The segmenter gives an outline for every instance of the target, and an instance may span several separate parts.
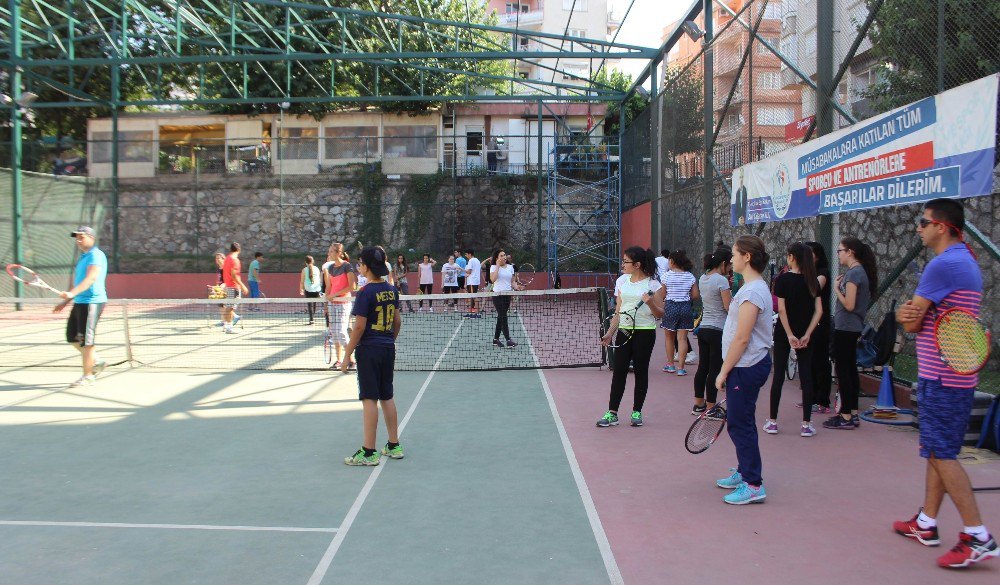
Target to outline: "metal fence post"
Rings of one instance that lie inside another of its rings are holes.
[[[833,109],[827,96],[834,95],[831,87],[833,80],[833,47],[834,7],[832,2],[817,2],[817,88],[816,92],[817,116],[816,120],[817,136],[828,134],[833,131]],[[839,217],[828,215],[819,215],[816,238],[830,254],[834,248],[834,235],[835,227],[839,227]],[[831,258],[831,271],[835,273],[837,269],[836,258]]]
[[[711,252],[714,247],[714,191],[715,173],[712,166],[712,148],[714,133],[714,84],[713,80],[714,72],[714,64],[713,60],[714,52],[712,45],[714,41],[713,0],[704,0],[704,33],[703,41],[706,47],[703,55],[704,95],[703,101],[704,117],[704,132],[703,195],[702,199],[703,211],[703,227],[704,231],[703,246],[705,253]]]
[[[23,214],[21,169],[22,161],[22,132],[20,103],[21,99],[21,72],[19,63],[21,56],[21,29],[19,0],[10,0],[9,4],[11,15],[11,68],[10,72],[11,98],[11,156],[12,186],[12,219],[13,261],[21,265],[24,261],[23,252]],[[24,296],[24,287],[20,281],[15,280],[14,286],[15,296],[19,298]]]

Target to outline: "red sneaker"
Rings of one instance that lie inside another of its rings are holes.
[[[897,533],[906,537],[914,539],[926,546],[932,547],[939,546],[940,540],[936,526],[928,529],[924,529],[920,528],[917,522],[918,515],[907,521],[897,521],[893,523],[893,528]]]
[[[964,532],[959,534],[959,542],[946,554],[938,558],[937,562],[940,567],[949,568],[962,568],[989,558],[1000,556],[1000,550],[995,539],[991,535],[985,543]]]

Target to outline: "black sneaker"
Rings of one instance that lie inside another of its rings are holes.
[[[697,416],[703,414],[707,408],[707,404],[700,405],[694,405],[692,409],[691,414]]]
[[[848,430],[852,430],[856,428],[850,420],[844,419],[841,415],[837,415],[830,418],[822,423],[822,427],[829,429]]]
[[[494,339],[492,343],[494,347],[502,348],[504,347],[502,343],[499,339]]]
[[[518,344],[515,342],[511,340],[508,340],[506,344],[506,347],[509,348],[513,348],[517,346]]]
[[[851,418],[851,422],[854,427],[856,428],[860,427],[860,418],[858,414],[852,414]]]

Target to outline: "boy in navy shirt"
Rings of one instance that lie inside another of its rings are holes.
[[[349,357],[354,352],[358,378],[359,398],[363,404],[364,437],[362,447],[344,461],[347,465],[364,466],[377,466],[381,459],[375,449],[379,402],[380,402],[388,433],[388,441],[380,453],[394,459],[403,459],[403,450],[398,439],[398,414],[393,398],[393,373],[395,354],[395,340],[401,328],[398,289],[385,281],[389,271],[385,251],[380,247],[369,247],[361,251],[359,269],[368,282],[358,293],[353,305],[352,315],[356,318],[346,353]],[[341,372],[347,372],[349,364],[345,359],[341,367]]]

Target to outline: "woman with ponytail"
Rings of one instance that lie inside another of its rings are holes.
[[[815,404],[813,409],[814,413],[829,413],[831,408],[831,397],[832,377],[830,357],[831,315],[830,304],[831,278],[828,259],[824,247],[819,242],[811,241],[805,243],[812,249],[816,270],[817,278],[820,288],[820,296],[823,314],[811,338],[812,354],[813,395]]]
[[[698,415],[715,406],[717,399],[716,379],[722,366],[722,333],[732,295],[728,278],[732,253],[728,247],[719,247],[713,253],[705,256],[703,266],[705,271],[699,280],[698,287],[702,296],[703,306],[702,317],[697,334],[699,361],[694,380],[695,405],[692,410],[692,415]]]
[[[848,430],[861,426],[858,414],[858,397],[860,382],[857,367],[857,343],[864,326],[865,315],[878,287],[876,260],[871,248],[856,237],[849,236],[842,239],[836,251],[839,263],[848,270],[837,278],[834,288],[836,299],[833,320],[832,356],[835,363],[841,400],[841,412],[822,423],[825,428]]]
[[[774,294],[777,298],[779,319],[774,328],[774,361],[770,400],[770,418],[765,421],[764,431],[769,434],[778,433],[777,416],[790,353],[794,350],[798,359],[801,381],[803,414],[800,433],[801,437],[813,437],[816,432],[811,420],[814,388],[812,370],[813,335],[822,317],[822,302],[819,297],[820,285],[816,273],[812,249],[801,241],[788,245],[786,252],[789,269],[776,279],[774,285]]]
[[[688,332],[693,329],[692,301],[699,298],[698,282],[691,272],[693,265],[683,249],[670,252],[668,260],[669,271],[660,275],[660,281],[666,289],[666,302],[661,326],[664,330],[665,346],[667,362],[662,371],[680,376],[688,375],[685,367],[688,351]],[[677,353],[675,358],[675,344]]]
[[[631,340],[617,348],[613,353],[612,367],[613,373],[608,410],[597,422],[598,427],[618,426],[619,422],[618,411],[623,397],[630,363],[634,372],[634,397],[630,425],[636,427],[643,426],[642,409],[648,388],[649,364],[656,338],[656,319],[662,317],[665,291],[661,284],[653,277],[656,267],[653,251],[634,246],[624,250],[621,275],[616,282],[615,289],[616,303],[614,324],[633,327]],[[609,345],[617,327],[613,326],[601,340],[603,345]],[[616,335],[624,335],[619,331]]]

